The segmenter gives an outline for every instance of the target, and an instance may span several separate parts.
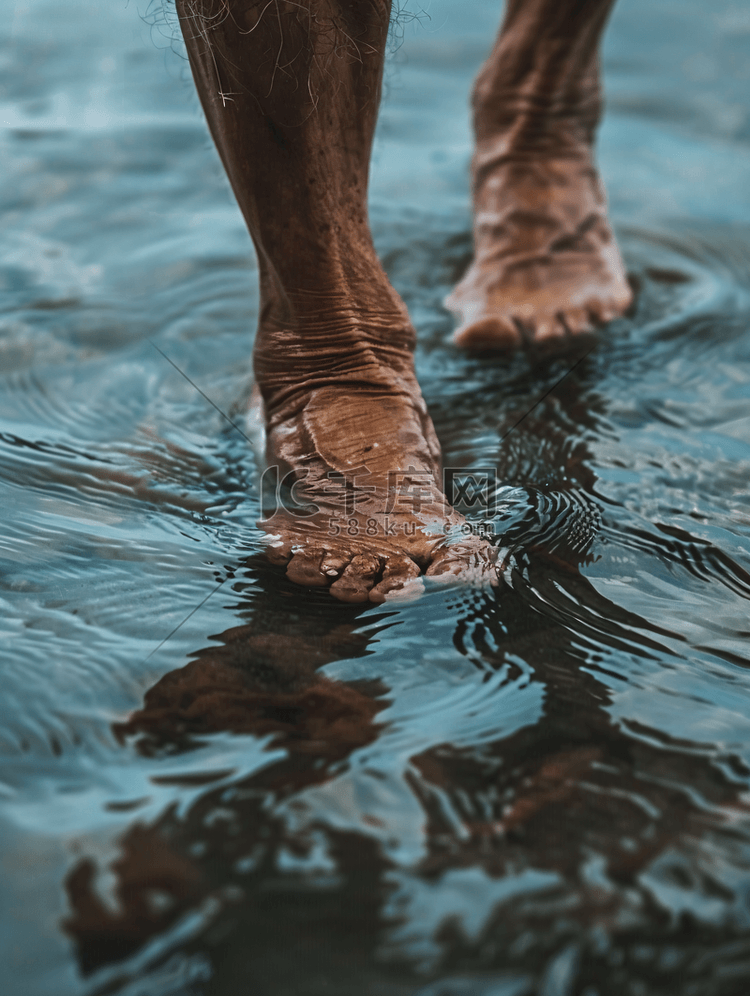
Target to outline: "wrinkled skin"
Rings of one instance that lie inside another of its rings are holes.
[[[445,303],[461,320],[454,341],[464,347],[511,349],[523,343],[547,353],[624,313],[633,296],[607,216],[605,193],[593,163],[593,140],[601,112],[598,43],[613,0],[511,0],[494,50],[478,76],[473,97],[476,146],[472,164],[475,257],[471,267]]]
[[[461,537],[462,520],[441,493],[439,446],[413,370],[414,331],[404,305],[386,277],[374,250],[367,215],[367,181],[372,140],[377,116],[390,11],[390,0],[177,0],[192,70],[209,126],[254,241],[260,268],[261,310],[253,360],[267,428],[267,463],[304,480],[307,496],[324,511],[308,519],[281,511],[266,521],[271,559],[287,564],[290,577],[304,585],[330,585],[333,595],[347,601],[379,601],[418,593],[422,571],[434,577],[496,583],[493,547],[475,536]],[[463,319],[455,341],[469,347],[559,346],[625,310],[631,296],[605,214],[603,192],[592,162],[591,146],[599,109],[597,46],[612,0],[531,0],[509,5],[500,37],[478,80],[475,96],[477,149],[474,161],[475,261],[448,303]],[[405,471],[420,476],[420,501],[411,508],[401,505],[396,533],[387,514],[394,474]],[[365,498],[356,529],[331,529],[331,520],[343,516],[347,489],[355,480]]]

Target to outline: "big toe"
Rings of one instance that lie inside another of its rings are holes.
[[[460,347],[472,350],[494,350],[505,351],[517,349],[522,338],[516,324],[508,317],[499,315],[484,317],[464,324],[455,331],[453,338],[455,344]]]
[[[330,579],[325,574],[322,569],[322,563],[323,555],[322,551],[306,550],[294,554],[287,567],[287,576],[295,583],[309,587],[322,587],[327,585]]]

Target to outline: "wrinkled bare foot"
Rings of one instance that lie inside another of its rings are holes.
[[[292,344],[294,333],[260,333],[256,349],[256,365],[264,401],[267,430],[267,461],[292,488],[273,514],[259,524],[268,532],[268,556],[274,563],[287,564],[287,575],[298,584],[316,587],[330,586],[331,594],[345,602],[361,602],[413,597],[422,591],[421,572],[437,580],[497,584],[494,547],[471,533],[465,519],[451,508],[440,489],[440,447],[414,374],[411,353],[411,329],[404,333],[404,315],[396,313],[403,331],[383,336],[354,331],[346,347],[332,345],[316,363],[308,353],[307,368],[283,375],[268,370],[283,338],[286,355],[298,353]]]
[[[460,536],[465,521],[446,504],[439,483],[439,447],[413,371],[414,332],[403,304],[387,280],[373,246],[367,211],[368,167],[378,107],[391,4],[386,0],[316,0],[315,4],[279,3],[269,15],[266,0],[178,0],[177,5],[191,67],[209,126],[257,249],[262,307],[254,353],[256,379],[265,409],[268,463],[287,484],[297,479],[296,497],[316,510],[306,518],[287,503],[264,523],[273,560],[288,564],[289,577],[303,585],[330,585],[333,594],[344,601],[376,601],[417,591],[422,570],[432,577],[494,580],[492,546],[474,536]]]
[[[613,0],[507,0],[503,25],[491,55],[478,75],[473,96],[476,148],[472,166],[475,257],[471,267],[445,303],[460,318],[454,341],[464,347],[508,349],[523,345],[546,352],[563,347],[626,311],[632,296],[620,255],[607,217],[605,194],[593,161],[594,137],[602,111],[598,46]]]
[[[568,343],[571,337],[588,332],[623,313],[633,298],[619,251],[607,218],[604,190],[586,149],[574,157],[539,159],[532,162],[512,162],[488,149],[477,153],[475,160],[475,258],[468,272],[445,303],[461,322],[454,336],[456,344],[473,349],[512,349],[526,342],[541,347]]]
[[[605,193],[588,151],[583,148],[577,156],[541,158],[531,162],[508,161],[501,152],[489,148],[478,151],[474,161],[475,179],[475,259],[466,275],[445,303],[461,323],[454,336],[456,344],[469,348],[512,349],[524,343],[542,348],[567,344],[571,338],[590,331],[625,312],[633,297],[606,213]]]

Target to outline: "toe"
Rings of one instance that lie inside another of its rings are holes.
[[[416,563],[407,557],[395,555],[388,558],[382,576],[382,580],[369,593],[370,600],[377,603],[381,603],[387,600],[408,600],[419,596],[424,590],[424,586],[419,578],[420,570]]]
[[[293,545],[292,540],[282,534],[270,534],[266,539],[265,551],[267,559],[272,563],[278,565],[282,565],[287,563],[292,555],[292,547]],[[262,526],[264,525],[261,521],[258,525]]]
[[[321,571],[322,552],[305,550],[294,554],[287,568],[287,576],[295,583],[309,587],[322,587],[327,585],[330,579]]]
[[[566,310],[565,313],[560,315],[560,320],[565,326],[572,336],[593,332],[594,328],[590,317],[586,308],[579,307]]]
[[[351,560],[351,556],[343,555],[327,551],[323,556],[320,567],[321,572],[330,580],[339,577]]]
[[[625,313],[633,304],[635,297],[634,288],[630,280],[623,280],[620,288],[614,297],[615,314],[618,315]]]
[[[499,350],[511,350],[517,348],[522,340],[517,328],[513,321],[505,316],[499,315],[483,318],[461,327],[454,333],[454,343],[458,346],[469,349],[482,350],[488,349]]]
[[[612,303],[598,298],[594,298],[588,302],[588,312],[590,321],[597,325],[601,325],[605,324],[614,318],[617,313]]]
[[[588,302],[589,316],[596,325],[604,325],[621,316],[628,308],[632,300],[632,293],[627,285],[624,293],[594,299]]]
[[[605,325],[619,316],[620,312],[615,307],[603,305],[592,312],[592,320],[599,325]]]
[[[380,572],[381,568],[380,558],[369,554],[361,554],[354,557],[341,576],[331,587],[331,593],[341,601],[355,603],[366,602]]]
[[[554,343],[567,338],[567,329],[565,323],[557,316],[547,316],[536,321],[533,337],[533,341],[539,345],[546,345]]]

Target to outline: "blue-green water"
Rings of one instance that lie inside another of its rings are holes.
[[[200,116],[171,15],[146,2],[11,0],[0,30],[0,634],[0,851],[4,994],[190,996],[249,992],[279,996],[609,996],[741,994],[750,985],[750,58],[750,12],[743,2],[620,0],[607,36],[604,61],[608,111],[598,148],[615,220],[639,300],[633,314],[605,330],[594,352],[506,438],[506,433],[567,371],[564,360],[541,366],[458,354],[441,300],[468,260],[468,88],[500,19],[495,2],[435,0],[395,32],[372,174],[372,217],[377,245],[421,335],[417,370],[450,466],[497,466],[511,556],[497,593],[434,590],[410,604],[356,609],[294,586],[261,558],[255,457],[245,442],[153,348],[151,339],[225,412],[246,394],[258,301],[252,248]],[[572,566],[555,545],[581,509],[598,527],[585,563]]]

